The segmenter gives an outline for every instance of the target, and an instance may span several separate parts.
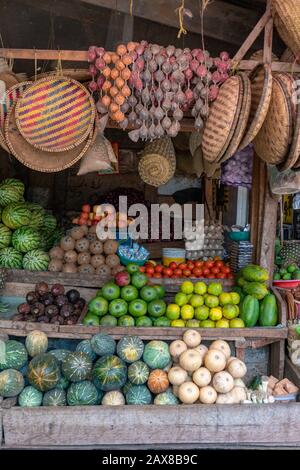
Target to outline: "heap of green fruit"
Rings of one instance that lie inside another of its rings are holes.
[[[273,279],[276,280],[300,280],[300,268],[294,263],[287,265],[286,268],[282,267],[280,269],[276,269],[274,273]]]
[[[60,233],[57,227],[57,222],[54,216],[46,212],[44,208],[38,204],[24,201],[24,197],[25,187],[21,180],[15,179],[4,179],[0,185],[0,267],[12,269],[25,269],[33,271],[44,271],[48,269],[49,259],[47,252],[57,241],[60,237]]]
[[[240,308],[240,317],[244,322],[246,327],[252,327],[259,326],[270,327],[278,325],[278,312],[276,298],[267,288],[266,283],[268,280],[268,274],[267,270],[257,265],[248,265],[239,272],[236,281],[238,286],[234,289],[239,293],[241,299]]]
[[[181,285],[180,290],[175,296],[174,303],[168,305],[166,313],[167,318],[171,321],[171,326],[176,327],[227,328],[243,328],[245,325],[243,321],[239,316],[239,312],[240,295],[236,292],[223,292],[222,284],[219,282],[212,282],[208,285],[199,281],[194,284],[190,281],[184,281]]]
[[[87,314],[82,322],[86,325],[99,326],[135,326],[139,327],[160,326],[170,326],[170,321],[165,315],[167,305],[163,299],[165,294],[164,288],[158,285],[154,286],[148,285],[149,280],[147,276],[139,271],[139,266],[130,263],[124,271],[117,273],[114,279],[106,284],[97,292],[96,297],[89,302]]]

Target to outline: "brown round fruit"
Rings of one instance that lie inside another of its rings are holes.
[[[151,392],[156,394],[165,392],[168,389],[169,385],[168,374],[164,371],[160,369],[156,369],[150,372],[147,384],[149,389]]]
[[[62,272],[67,273],[76,273],[77,271],[77,266],[73,263],[67,263],[63,265],[63,267]]]
[[[74,240],[78,240],[84,237],[85,233],[85,231],[81,228],[83,227],[75,227],[70,231],[70,235]]]
[[[111,254],[106,257],[106,263],[109,267],[113,268],[119,265],[120,264],[120,260],[118,256],[115,254]]]
[[[85,236],[86,235],[87,235],[89,231],[89,227],[87,225],[83,225],[79,227],[83,230]]]
[[[95,240],[91,242],[89,247],[90,251],[90,253],[95,254],[102,254],[103,252],[103,243],[99,240]]]
[[[105,264],[105,257],[101,254],[96,254],[92,256],[90,261],[91,265],[95,268],[99,268],[98,267]]]
[[[74,250],[75,244],[75,242],[73,238],[69,236],[66,236],[61,239],[60,246],[64,251]]]
[[[117,273],[124,271],[125,269],[125,267],[121,265],[118,265],[114,267],[111,269],[111,273],[114,277]]]
[[[76,251],[79,253],[85,252],[89,251],[89,240],[86,239],[88,238],[83,238],[81,239],[76,241],[75,246]]]
[[[77,262],[79,265],[88,264],[89,264],[91,259],[91,255],[87,252],[82,252],[84,253],[79,253],[77,258]]]
[[[49,255],[51,259],[55,259],[62,260],[64,256],[64,251],[61,247],[57,246],[55,246],[49,251]]]
[[[48,267],[48,271],[53,272],[61,272],[63,267],[63,263],[62,260],[58,259],[52,259],[49,264]]]
[[[86,239],[90,242],[96,241],[98,240],[97,235],[92,233],[88,233],[86,236]]]
[[[96,274],[106,277],[110,276],[111,274],[111,268],[105,264],[96,268]]]
[[[75,264],[77,260],[77,255],[76,251],[72,250],[70,250],[65,252],[64,259],[65,263],[73,263]]]
[[[86,274],[94,274],[95,272],[95,270],[93,266],[89,264],[84,264],[78,267],[78,272]]]
[[[49,293],[49,287],[47,283],[45,282],[40,282],[36,284],[35,289],[35,291],[39,294],[37,295],[41,295],[41,296],[47,293]]]
[[[106,240],[104,244],[104,253],[107,255],[114,254],[117,252],[118,246],[118,242],[115,240]]]

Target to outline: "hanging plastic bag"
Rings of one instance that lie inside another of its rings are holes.
[[[281,195],[294,194],[300,191],[300,173],[290,169],[285,171],[279,172],[276,166],[268,165],[268,172],[270,189],[273,194]]]
[[[222,172],[221,181],[223,185],[230,186],[242,186],[250,189],[252,185],[252,178],[253,156],[254,153],[252,145],[249,145],[234,155],[227,161],[221,166],[221,174]]]

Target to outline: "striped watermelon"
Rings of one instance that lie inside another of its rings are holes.
[[[43,210],[45,213],[45,209],[39,204],[34,202],[30,202],[28,201],[25,203],[27,208],[31,211],[39,210]]]
[[[26,349],[24,345],[17,341],[13,340],[9,340],[5,342],[5,350],[3,360],[0,364],[0,369],[13,369],[20,370],[27,362],[28,358],[28,354]]]
[[[0,266],[3,267],[11,269],[22,269],[23,263],[23,257],[22,253],[17,250],[16,249],[11,247],[7,247],[0,250]]]
[[[31,220],[29,224],[30,227],[33,227],[39,229],[43,227],[43,223],[45,211],[41,208],[42,209],[37,209],[31,210]]]
[[[86,379],[90,376],[92,369],[92,362],[88,355],[81,351],[76,351],[69,354],[66,359],[62,363],[62,370],[63,374],[68,380],[72,382],[76,382],[81,381]]]
[[[10,204],[5,207],[2,214],[2,219],[4,224],[8,227],[12,229],[16,229],[29,224],[31,219],[31,211],[27,208],[25,204],[21,203],[13,203],[15,204]]]
[[[23,197],[24,195],[25,190],[25,186],[23,182],[21,180],[13,178],[8,178],[6,179],[5,179],[1,182],[0,187],[4,186],[7,187],[14,187],[17,192],[19,193],[20,197]]]
[[[10,245],[12,237],[12,233],[10,229],[4,225],[0,223],[0,249],[7,247]]]
[[[53,233],[57,225],[57,221],[55,217],[51,214],[48,213],[44,215],[43,226],[43,230],[44,230],[49,233]]]
[[[8,369],[0,372],[0,397],[12,397],[17,396],[21,392],[24,387],[24,379],[21,373],[14,369]]]
[[[12,243],[13,247],[20,251],[24,253],[39,248],[41,242],[39,234],[34,228],[30,227],[22,227],[14,231],[12,238]]]
[[[99,392],[102,400],[102,394],[97,389],[93,383],[89,381],[85,380],[80,382],[74,383],[71,384],[67,392],[67,402],[69,406],[92,405],[96,405],[99,400]]]
[[[12,203],[14,203],[18,202],[23,195],[24,193],[25,188],[23,183],[19,180],[13,179],[6,179],[1,182],[0,187],[0,205],[2,206],[6,206]]]
[[[50,262],[50,258],[48,254],[42,250],[36,249],[37,250],[32,250],[26,253],[23,259],[23,267],[25,270],[34,271],[47,271],[49,262]]]
[[[53,239],[53,234],[51,233],[47,233],[47,232],[43,230],[39,230],[40,238],[40,249],[47,252],[54,246]]]

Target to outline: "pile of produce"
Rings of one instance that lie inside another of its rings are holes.
[[[187,330],[184,334],[182,340],[176,340],[171,343],[169,348],[173,361],[174,365],[168,372],[168,377],[169,381],[173,386],[173,394],[179,398],[182,403],[187,404],[192,404],[198,402],[205,404],[235,404],[243,402],[246,398],[246,386],[242,379],[246,375],[247,371],[245,363],[231,355],[230,345],[225,341],[221,340],[216,340],[211,343],[209,348],[201,343],[201,336],[196,330]]]
[[[92,207],[88,204],[84,204],[82,207],[80,216],[73,219],[72,222],[73,224],[83,226],[81,225],[86,225],[89,227],[96,225],[103,219],[106,219],[109,223],[106,225],[113,226],[119,228],[126,228],[133,220],[132,218],[128,218],[126,214],[117,211],[113,214],[109,214],[107,205],[96,205]]]
[[[276,267],[275,271],[274,272],[273,280],[300,280],[300,270],[299,266],[295,263],[291,263],[285,267]]]
[[[227,186],[242,186],[251,189],[252,183],[252,178],[253,156],[254,154],[253,145],[249,145],[242,150],[241,150],[234,155],[226,162],[221,166],[221,183]]]
[[[57,222],[55,218],[52,214],[46,212],[44,208],[38,204],[24,201],[24,195],[25,187],[21,180],[13,179],[4,179],[0,185],[0,266],[12,269],[24,269],[32,271],[46,271],[50,260],[47,252],[57,241],[60,237],[60,230],[57,229]]]
[[[266,281],[268,280],[268,271],[257,265],[248,265],[239,272],[236,280],[237,284],[236,290],[239,294],[241,298],[240,311],[240,317],[244,322],[246,327],[262,326],[267,327],[276,326],[278,323],[278,309],[275,294],[270,293],[266,285]]]
[[[49,271],[70,273],[97,274],[108,277],[124,269],[120,264],[120,260],[117,254],[118,246],[118,242],[114,240],[106,240],[104,243],[97,238],[95,225],[90,227],[85,225],[75,227],[70,230],[69,234],[61,238],[59,245],[54,247],[48,252],[51,260],[48,267]]]
[[[185,281],[181,284],[180,291],[175,295],[174,302],[167,306],[166,315],[171,322],[171,326],[178,327],[223,328],[242,328],[246,326],[240,315],[239,302],[240,304],[240,295],[236,292],[223,292],[222,284],[218,282],[212,282],[208,285],[200,281],[194,284],[190,281]]]
[[[169,326],[170,322],[165,316],[167,306],[165,301],[163,300],[165,292],[163,286],[152,286],[148,285],[148,279],[146,275],[140,272],[137,265],[130,263],[125,270],[116,274],[115,279],[105,284],[97,293],[96,297],[89,302],[88,307],[88,312],[83,321],[84,325],[119,326],[131,326],[146,327],[153,326]]]
[[[184,233],[186,254],[187,259],[193,260],[197,260],[200,258],[204,261],[210,260],[211,258],[218,257],[222,257],[224,251],[223,246],[224,242],[223,227],[220,223],[213,221],[205,221],[204,228],[204,234],[201,228],[196,231],[196,226],[186,229]]]
[[[220,279],[233,279],[234,277],[230,268],[228,265],[218,258],[214,258],[216,259],[204,261],[194,261],[190,260],[184,263],[171,262],[168,267],[155,263],[154,261],[150,261],[140,268],[140,271],[145,273],[150,278],[197,278]]]
[[[46,282],[40,282],[35,286],[35,290],[27,293],[26,298],[26,302],[19,305],[18,308],[18,313],[13,318],[13,320],[21,321],[40,322],[61,325],[75,325],[78,321],[81,314],[87,302],[81,297],[79,292],[75,289],[71,289],[66,292],[64,286],[60,284],[55,284],[50,287]]]

